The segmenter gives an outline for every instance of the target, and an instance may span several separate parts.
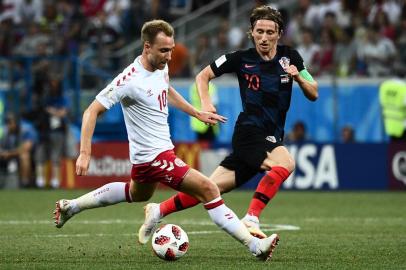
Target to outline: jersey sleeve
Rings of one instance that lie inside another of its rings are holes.
[[[237,69],[239,65],[240,59],[240,55],[239,50],[235,52],[229,53],[221,56],[216,60],[210,64],[210,66],[214,73],[216,77],[218,77],[225,73],[229,73],[236,72]]]
[[[129,87],[129,83],[125,80],[126,76],[122,75],[126,73],[121,73],[109,84],[102,90],[99,93],[96,97],[96,100],[100,102],[106,109],[109,109],[114,105],[122,100],[127,94]]]
[[[293,49],[291,51],[291,63],[289,64],[296,66],[299,72],[305,69],[307,68],[304,66],[304,62],[302,57],[301,56],[298,52],[297,50]]]

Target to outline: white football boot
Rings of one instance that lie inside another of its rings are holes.
[[[138,234],[139,239],[139,243],[144,244],[146,244],[151,236],[155,231],[158,227],[161,220],[160,209],[159,204],[155,203],[148,203],[144,208],[145,218],[144,223],[140,228]]]
[[[56,202],[56,207],[53,213],[55,222],[54,220],[55,225],[57,228],[61,228],[74,214],[71,207],[70,202],[71,201],[64,199],[60,200]]]
[[[255,253],[254,254],[257,258],[266,261],[268,261],[272,259],[273,252],[278,244],[279,240],[279,236],[276,234],[272,234],[272,235],[266,238],[258,240],[258,245]]]
[[[258,217],[252,215],[246,214],[242,220],[241,218],[241,220],[248,230],[252,236],[262,239],[267,237],[267,235],[261,231]]]

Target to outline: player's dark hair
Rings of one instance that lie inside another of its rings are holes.
[[[277,10],[268,5],[264,5],[254,8],[253,10],[250,17],[250,21],[251,27],[250,32],[254,29],[255,25],[258,20],[269,20],[275,22],[278,26],[278,32],[281,36],[284,26],[283,19],[281,13]]]
[[[152,44],[153,44],[156,36],[161,32],[170,37],[174,37],[174,30],[172,26],[170,24],[163,20],[152,20],[145,23],[144,24],[141,31],[141,39],[143,43],[148,42]]]

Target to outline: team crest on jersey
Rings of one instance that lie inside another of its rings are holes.
[[[180,167],[185,167],[186,165],[186,163],[180,159],[178,158],[177,157],[174,161],[177,166]]]
[[[283,69],[285,69],[289,67],[290,63],[290,59],[286,57],[282,57],[279,61],[279,62]]]

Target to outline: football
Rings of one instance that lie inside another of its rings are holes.
[[[185,255],[189,247],[189,242],[188,237],[184,230],[180,226],[172,224],[164,224],[154,232],[152,239],[152,248],[154,252],[159,258],[170,261],[176,260],[180,258]]]

